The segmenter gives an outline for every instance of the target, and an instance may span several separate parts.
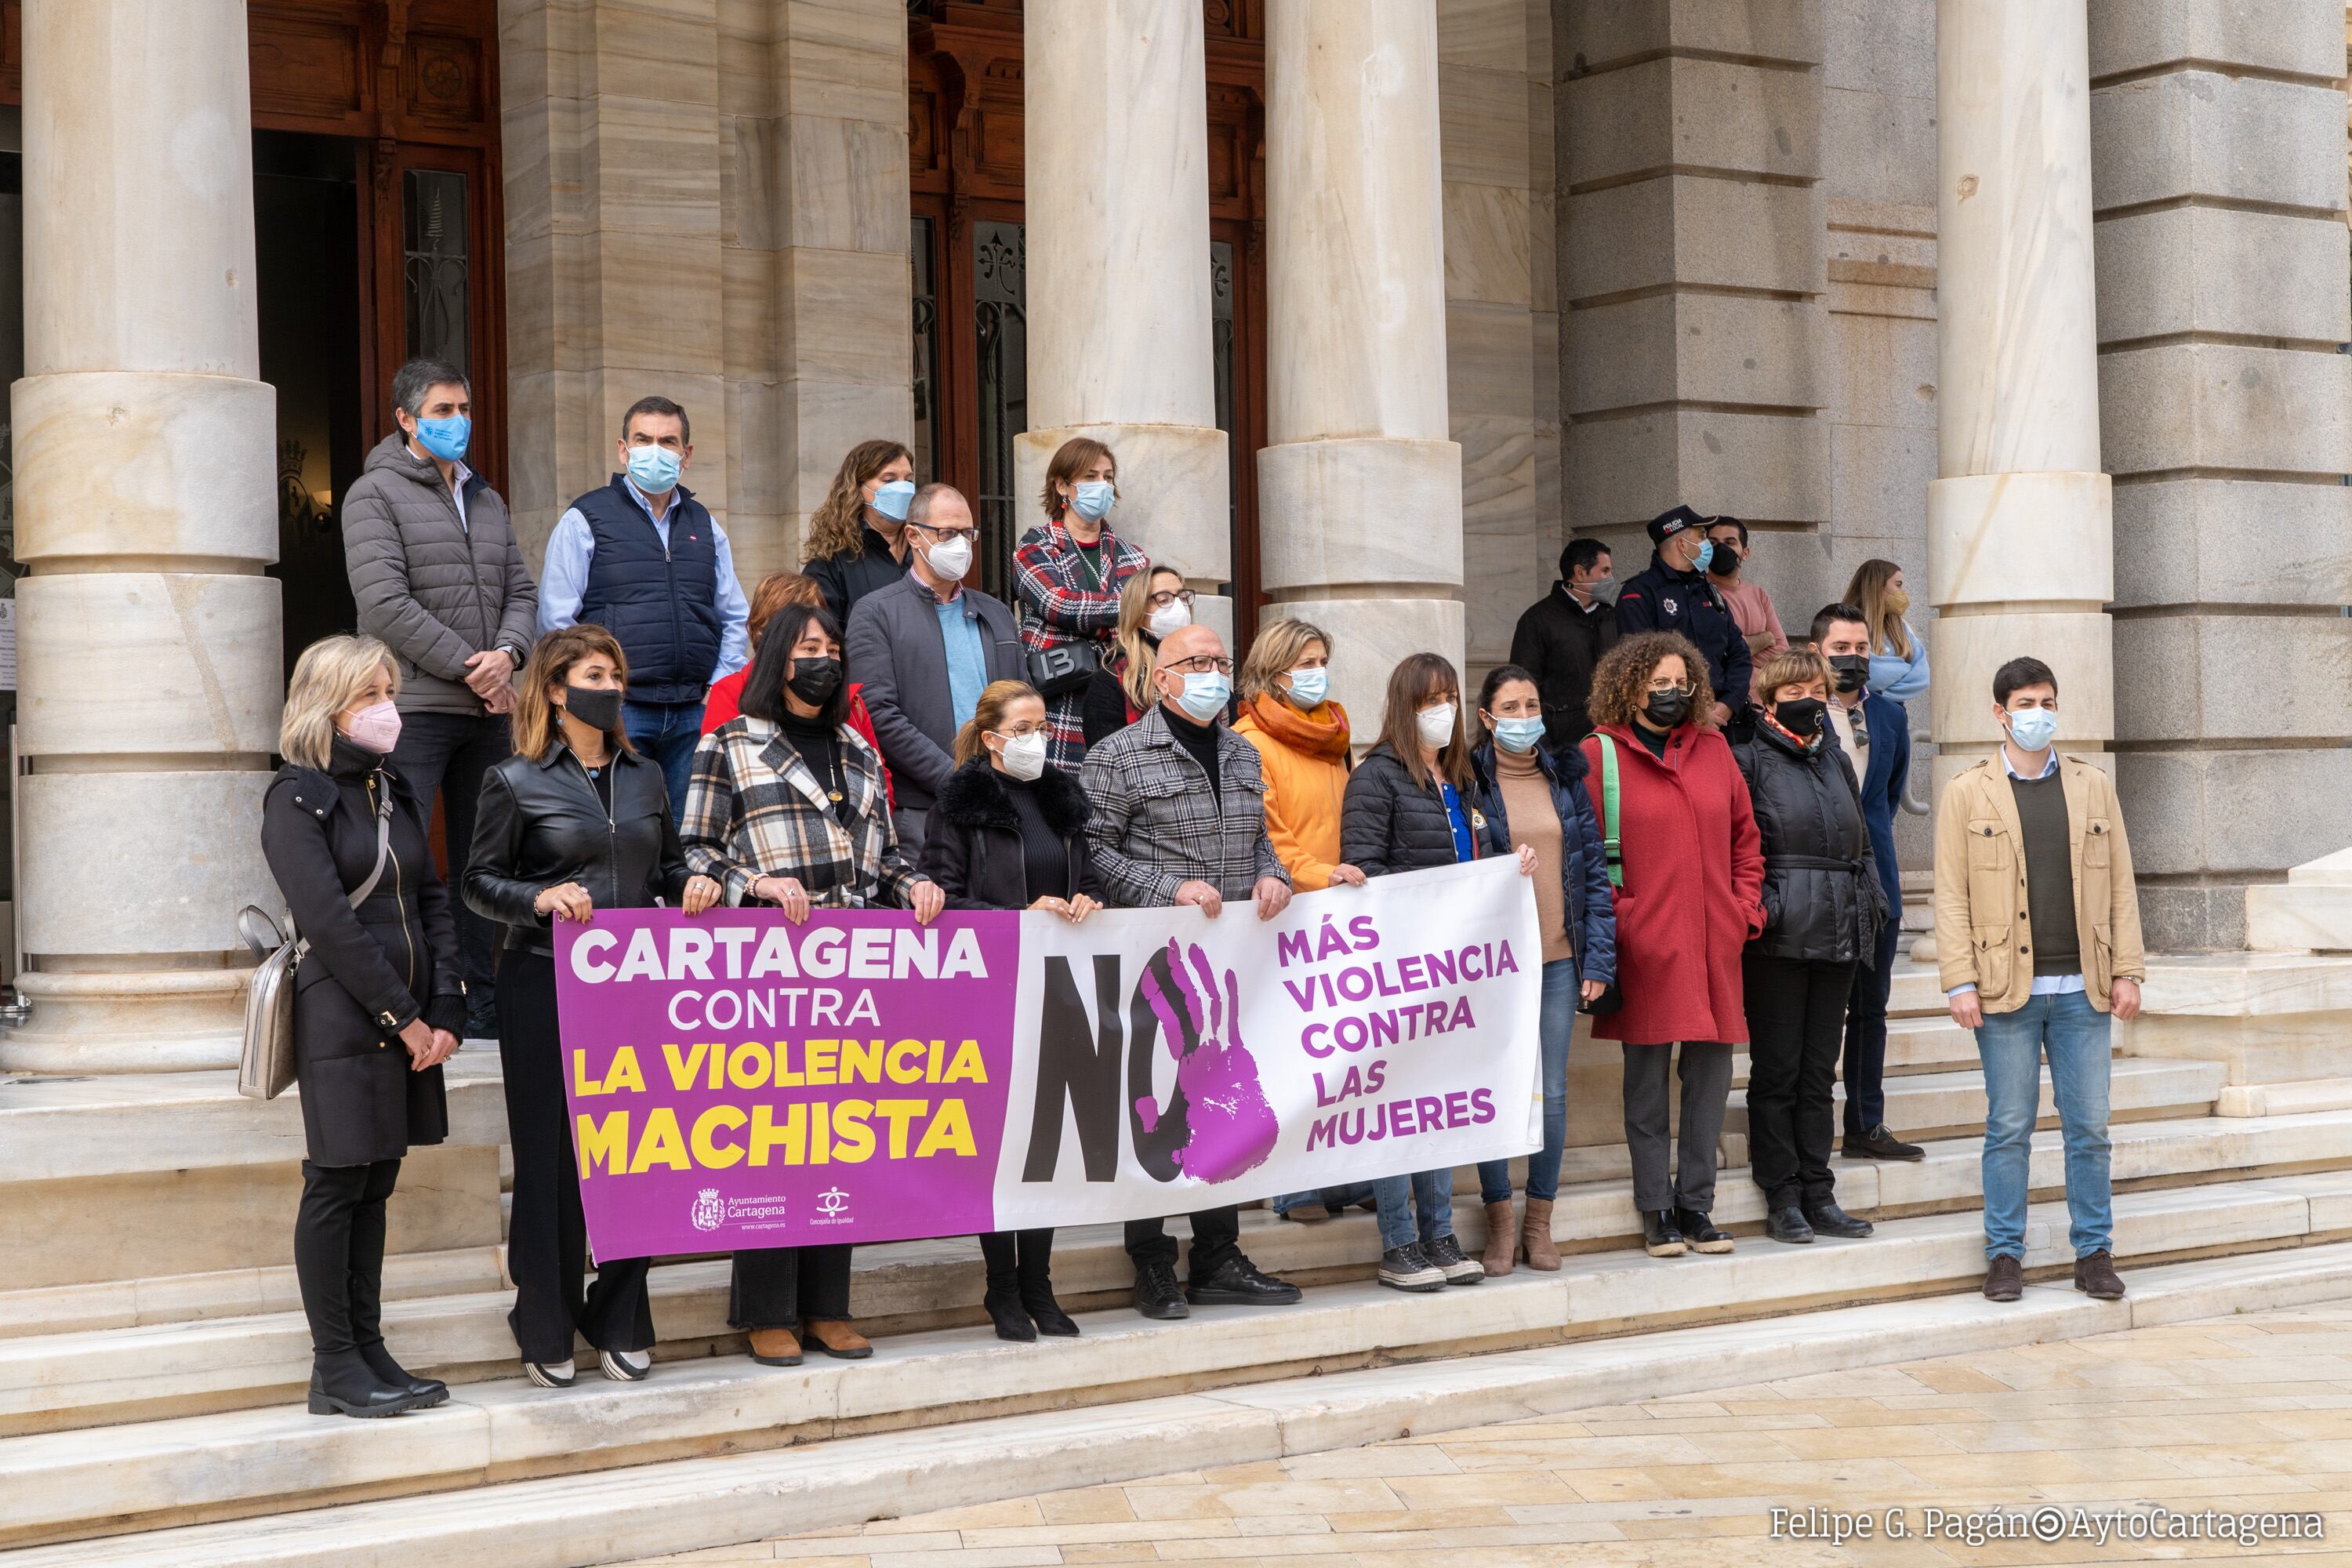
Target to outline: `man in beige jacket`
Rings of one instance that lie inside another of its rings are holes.
[[[1954,776],[1939,802],[1936,862],[1936,932],[1943,983],[1953,1021],[1975,1031],[1989,1097],[1982,1167],[1988,1276],[1982,1291],[1993,1301],[2020,1299],[2031,1146],[2038,1106],[2041,1062],[2046,1054],[2062,1128],[2076,1288],[2105,1300],[2126,1292],[2113,1264],[2109,1137],[2110,1018],[2137,1016],[2144,967],[2136,892],[2124,823],[2111,781],[2100,769],[2054,752],[2058,698],[2055,676],[2041,660],[2021,657],[1996,672],[1992,691],[2005,742],[1997,752]]]

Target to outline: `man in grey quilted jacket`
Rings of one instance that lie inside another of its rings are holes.
[[[341,529],[360,630],[386,643],[400,662],[402,728],[392,762],[428,805],[442,790],[450,879],[462,879],[485,772],[512,752],[509,726],[515,676],[528,658],[535,629],[537,597],[501,497],[464,463],[471,431],[469,385],[463,372],[444,361],[418,358],[401,366],[392,386],[398,430],[379,442],[343,499]],[[459,903],[457,914],[468,995],[468,1037],[495,1035],[492,998],[496,928]]]

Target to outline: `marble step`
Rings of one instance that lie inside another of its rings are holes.
[[[462,1387],[448,1405],[385,1424],[312,1417],[293,1405],[0,1441],[0,1542],[62,1539],[193,1517],[272,1512],[358,1492],[448,1490],[562,1471],[606,1469],[641,1460],[843,1437],[880,1427],[968,1423],[1043,1403],[1064,1409],[1287,1378],[1314,1370],[1345,1376],[1370,1361],[1414,1361],[1633,1332],[1633,1347],[1673,1327],[1972,1288],[1982,1272],[1981,1229],[1972,1214],[1893,1220],[1870,1240],[1792,1247],[1749,1240],[1731,1256],[1656,1260],[1627,1249],[1580,1258],[1556,1276],[1526,1273],[1433,1297],[1403,1296],[1359,1282],[1316,1291],[1297,1309],[1203,1309],[1186,1323],[1152,1323],[1122,1310],[1085,1315],[1081,1339],[1011,1346],[973,1327],[882,1341],[872,1360],[770,1370],[737,1355],[660,1363],[644,1384],[611,1383],[591,1373],[573,1390],[551,1393],[514,1378]],[[2352,1232],[2352,1172],[2122,1194],[2116,1202],[2116,1251],[2123,1261],[2217,1248],[2289,1247]],[[2059,1269],[2072,1263],[2063,1205],[2042,1204],[2029,1214],[2027,1267]],[[1357,1384],[1372,1394],[1389,1368]]]
[[[2211,1109],[2225,1082],[2227,1068],[2221,1063],[2121,1058],[2113,1061],[2110,1086],[2110,1118],[2114,1121],[2167,1113],[2201,1113]],[[1980,1068],[1890,1077],[1884,1085],[1887,1123],[1915,1142],[1921,1137],[1982,1130],[1986,1100]],[[1733,1089],[1726,1117],[1727,1131],[1747,1131],[1745,1088]],[[2041,1076],[2040,1121],[2054,1125],[2055,1109],[2047,1068]],[[1843,1106],[1843,1083],[1836,1090],[1837,1104]]]
[[[104,1331],[60,1331],[0,1341],[0,1434],[20,1434],[293,1400],[309,1373],[309,1338],[289,1269],[276,1284],[275,1310],[245,1318],[152,1322]],[[2117,1184],[2188,1183],[2220,1175],[2352,1164],[2352,1110],[2268,1119],[2198,1118],[2117,1124],[2113,1131],[2113,1173]],[[885,1335],[980,1321],[977,1246],[968,1237],[858,1248],[852,1306],[870,1331]],[[388,1300],[386,1335],[404,1363],[457,1382],[505,1376],[513,1365],[506,1288],[495,1281],[436,1296]],[[1841,1203],[1865,1216],[1956,1210],[1972,1225],[1980,1197],[1979,1138],[1936,1142],[1920,1163],[1835,1161]],[[1260,1266],[1311,1283],[1364,1279],[1380,1253],[1373,1215],[1356,1211],[1320,1225],[1295,1225],[1260,1210],[1244,1212],[1244,1245]],[[653,1271],[655,1311],[669,1355],[739,1347],[725,1323],[728,1269],[723,1259],[663,1263]],[[1054,1273],[1062,1300],[1075,1307],[1122,1305],[1132,1279],[1117,1226],[1069,1228],[1058,1238]],[[1623,1182],[1564,1184],[1555,1205],[1552,1232],[1564,1252],[1603,1253],[1638,1237],[1639,1219]],[[1713,1212],[1727,1227],[1760,1228],[1763,1200],[1743,1167],[1724,1170]],[[2035,1194],[2055,1194],[2063,1171],[2058,1133],[2036,1133],[2029,1179]],[[1483,1211],[1474,1196],[1456,1200],[1462,1245],[1475,1253],[1486,1242]]]

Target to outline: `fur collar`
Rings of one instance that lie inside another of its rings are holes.
[[[958,828],[994,827],[1018,833],[1019,820],[1003,781],[984,756],[958,767],[940,795],[936,808]],[[1083,834],[1088,815],[1087,800],[1076,781],[1070,775],[1050,766],[1032,785],[1048,826],[1066,839]]]

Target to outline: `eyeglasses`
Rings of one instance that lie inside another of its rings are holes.
[[[1147,602],[1149,607],[1154,610],[1164,608],[1174,603],[1181,603],[1189,608],[1195,603],[1195,593],[1188,588],[1172,591],[1158,591],[1150,594]]]
[[[1665,680],[1654,679],[1647,689],[1651,694],[1675,694],[1687,697],[1695,693],[1695,686],[1679,684]]]
[[[1177,673],[1186,674],[1215,672],[1230,677],[1234,669],[1234,661],[1228,658],[1202,655],[1165,664],[1161,667]]]
[[[943,528],[924,524],[913,524],[918,528],[943,542],[961,540],[971,542],[977,541],[978,528]]]

